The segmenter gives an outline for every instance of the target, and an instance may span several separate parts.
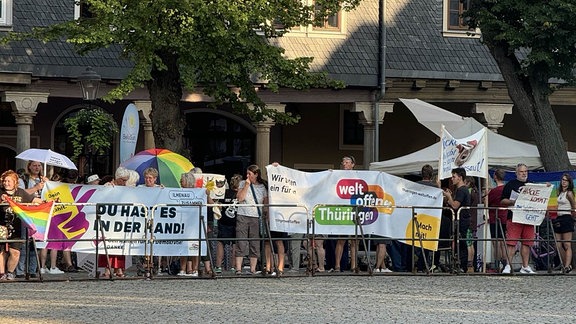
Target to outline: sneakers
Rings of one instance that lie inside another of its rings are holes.
[[[509,264],[507,264],[504,268],[502,272],[504,274],[510,274],[511,272],[511,268]]]
[[[46,274],[48,271],[48,269],[44,267],[43,266],[40,270],[41,275],[42,274]]]
[[[63,274],[65,273],[58,268],[52,268],[48,270],[48,273],[51,274]]]
[[[222,268],[220,267],[215,267],[214,272],[217,274],[221,274],[222,272]]]
[[[179,276],[186,276],[186,272],[184,271],[178,271],[180,272],[176,275]]]
[[[383,268],[385,269],[381,269],[380,272],[383,273],[392,273],[393,271],[388,268]]]
[[[382,272],[381,269],[377,268],[376,270],[375,268],[373,272],[376,273],[381,273]]]
[[[15,277],[14,273],[10,272],[7,273],[0,278],[1,281],[3,277],[4,279],[2,280],[15,280],[16,277]]]
[[[520,273],[525,274],[534,274],[537,272],[534,272],[530,266],[526,266],[528,267],[523,267],[520,269]]]
[[[193,277],[198,277],[199,275],[198,271],[192,271],[191,273],[187,273],[186,276]]]

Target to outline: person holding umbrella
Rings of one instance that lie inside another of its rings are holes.
[[[38,198],[41,196],[41,192],[45,184],[49,179],[42,174],[42,163],[37,161],[30,161],[27,163],[26,172],[18,180],[19,188],[23,188],[26,192],[33,195]]]

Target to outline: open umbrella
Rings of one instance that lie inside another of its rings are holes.
[[[68,169],[77,170],[77,168],[73,162],[69,158],[62,154],[53,151],[49,149],[40,149],[32,148],[24,151],[17,155],[16,158],[24,160],[33,161],[44,163],[44,175],[46,175],[46,171],[47,165],[50,165]]]
[[[137,171],[141,176],[138,184],[144,183],[143,173],[146,168],[152,167],[158,170],[159,174],[158,181],[163,185],[167,187],[180,187],[180,180],[181,174],[190,171],[193,167],[192,163],[183,156],[166,149],[161,149],[155,148],[142,151],[136,154],[132,157],[121,164],[125,168]]]

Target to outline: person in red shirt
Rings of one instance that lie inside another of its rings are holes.
[[[504,239],[506,233],[507,213],[507,209],[496,209],[502,207],[501,203],[501,198],[504,187],[504,183],[505,171],[502,169],[498,169],[494,171],[493,179],[497,185],[489,191],[488,194],[489,220],[492,242],[495,253],[496,262],[501,262],[503,267],[506,261]]]

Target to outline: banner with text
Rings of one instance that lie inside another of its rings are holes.
[[[163,256],[197,256],[200,248],[201,255],[206,255],[206,244],[195,240],[206,237],[200,229],[200,215],[207,215],[205,206],[207,198],[205,189],[192,189],[148,187],[100,186],[69,184],[49,181],[42,192],[43,199],[64,203],[75,203],[79,205],[55,205],[47,236],[49,240],[66,240],[62,242],[47,242],[47,248],[61,250],[67,249],[87,253],[95,253],[96,245],[96,207],[101,218],[109,255],[144,255],[146,242],[144,237],[154,236],[155,240],[153,248],[154,255]],[[152,213],[152,206],[161,204],[154,210],[153,228],[147,228],[146,215]],[[104,253],[104,243],[98,242],[99,253]],[[81,239],[87,241],[75,241]]]
[[[523,208],[528,210],[513,210],[513,216],[512,221],[515,223],[519,223],[540,226],[546,215],[546,211],[553,188],[552,184],[549,186],[546,184],[535,184],[529,183],[522,187],[513,207],[516,208]],[[515,194],[514,190],[511,194]],[[510,196],[512,200],[514,197]]]
[[[450,178],[452,169],[461,167],[465,169],[467,176],[474,176],[484,178],[488,177],[487,141],[486,127],[471,136],[459,139],[456,139],[447,131],[443,124],[441,136],[441,146],[439,174],[440,179]]]
[[[267,170],[269,185],[269,201],[271,205],[288,204],[302,204],[307,207],[270,207],[270,229],[276,231],[295,233],[307,233],[307,219],[313,218],[316,234],[354,235],[356,218],[362,226],[364,233],[393,238],[411,238],[414,231],[415,245],[420,247],[417,234],[419,233],[423,239],[437,239],[439,235],[442,201],[442,193],[440,189],[420,184],[378,171],[332,170],[310,173],[296,170],[281,166],[268,165]],[[423,241],[424,249],[437,250],[437,241]],[[414,209],[417,222],[413,223],[412,206],[419,206]],[[411,245],[411,240],[402,241]]]

